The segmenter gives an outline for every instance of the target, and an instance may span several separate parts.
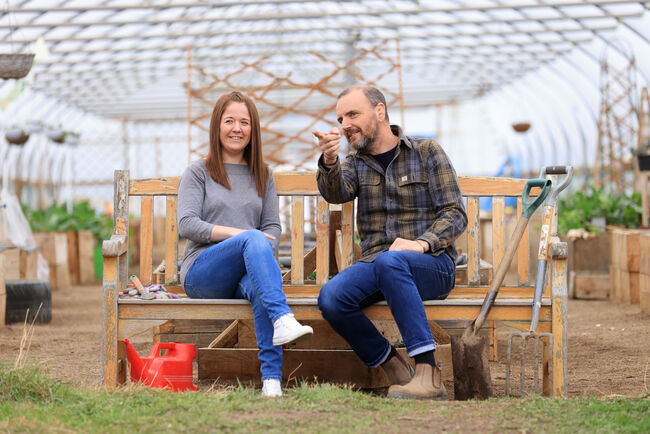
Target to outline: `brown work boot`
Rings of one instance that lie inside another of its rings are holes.
[[[381,365],[388,378],[391,385],[404,385],[411,381],[414,374],[414,371],[410,364],[405,361],[398,352],[393,357]]]
[[[442,380],[442,372],[439,366],[434,367],[425,363],[421,363],[415,365],[415,375],[411,381],[405,385],[394,385],[389,388],[388,393],[388,397],[404,398],[409,399],[420,399],[447,400],[447,393]]]

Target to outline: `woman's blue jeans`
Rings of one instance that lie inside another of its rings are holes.
[[[191,298],[229,298],[246,299],[250,301],[254,315],[254,321],[261,368],[262,379],[282,379],[282,346],[273,346],[273,322],[282,316],[291,312],[282,289],[281,271],[275,258],[272,245],[260,230],[249,230],[210,246],[198,256],[186,275],[184,286],[186,294]]]
[[[372,262],[358,262],[339,273],[322,288],[318,300],[319,307],[323,316],[337,333],[347,341],[358,356],[367,366],[376,367],[382,364],[390,353],[390,344],[378,331],[372,322],[363,314],[362,309],[375,302],[386,300],[402,336],[410,357],[435,349],[435,344],[422,301],[446,298],[454,286],[455,274],[455,266],[449,256],[444,253],[436,257],[426,254],[407,251],[387,251],[382,253]]]

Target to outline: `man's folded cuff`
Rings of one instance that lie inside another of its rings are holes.
[[[434,252],[438,250],[439,240],[437,236],[431,233],[425,233],[416,239],[426,241],[429,245],[430,249],[426,252]]]

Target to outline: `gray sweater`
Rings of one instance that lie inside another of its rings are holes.
[[[277,249],[281,232],[277,195],[273,175],[269,177],[264,198],[258,196],[254,178],[251,174],[247,165],[225,164],[231,187],[231,191],[214,181],[207,172],[205,160],[201,159],[192,162],[182,175],[179,186],[177,215],[179,235],[187,239],[184,255],[181,265],[180,276],[182,285],[189,269],[198,255],[209,246],[215,243],[209,240],[213,225],[228,226],[246,230],[257,229],[274,236],[273,247]]]

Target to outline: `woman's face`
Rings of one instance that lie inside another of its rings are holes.
[[[250,141],[251,131],[251,121],[249,112],[245,104],[240,102],[231,102],[226,108],[221,118],[220,125],[220,139],[222,146],[222,156],[225,163],[241,164],[245,162],[243,156],[244,150]]]

